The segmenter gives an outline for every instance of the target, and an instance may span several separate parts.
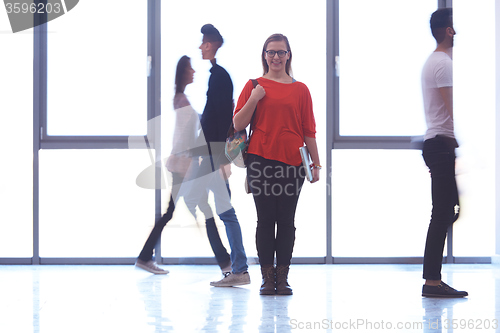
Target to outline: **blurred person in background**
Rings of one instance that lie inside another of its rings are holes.
[[[427,60],[422,71],[422,88],[427,130],[424,137],[423,158],[431,173],[432,211],[431,220],[428,229],[424,253],[423,276],[425,280],[422,291],[422,296],[429,297],[463,297],[469,294],[464,291],[458,291],[444,283],[441,279],[441,272],[444,246],[448,228],[459,218],[459,201],[455,173],[455,150],[458,146],[454,133],[453,106],[453,76],[452,53],[455,31],[453,27],[452,8],[438,9],[431,15],[430,24],[431,32],[437,43],[437,47]]]
[[[166,213],[157,221],[146,242],[136,262],[136,266],[154,274],[166,274],[169,272],[158,267],[152,259],[154,249],[161,236],[162,231],[165,226],[172,218],[177,203],[180,197],[184,197],[186,204],[191,202],[188,198],[191,188],[196,182],[193,170],[196,170],[199,157],[193,156],[193,152],[197,152],[207,146],[199,143],[204,141],[203,137],[203,132],[199,133],[200,126],[199,115],[193,108],[184,92],[187,85],[193,83],[195,70],[192,68],[190,58],[186,56],[182,56],[178,62],[176,70],[175,81],[175,94],[173,103],[176,116],[172,148],[171,154],[167,160],[167,168],[172,174],[172,185],[170,199]],[[212,216],[212,211],[208,203],[208,195],[203,195],[196,205],[192,204],[187,205],[189,210],[196,220],[196,207],[197,205],[205,216]]]
[[[209,240],[223,274],[223,279],[211,282],[211,286],[218,287],[226,287],[249,284],[250,280],[246,254],[243,244],[241,230],[236,213],[231,203],[231,194],[228,181],[230,173],[230,161],[226,158],[224,149],[228,130],[231,123],[234,106],[233,95],[233,85],[229,74],[224,68],[217,64],[215,57],[218,50],[223,45],[223,39],[219,31],[211,24],[206,24],[200,29],[203,36],[202,43],[199,48],[202,54],[202,58],[211,62],[212,66],[208,86],[206,104],[201,119],[201,124],[208,149],[208,153],[200,154],[201,161],[198,170],[194,171],[197,179],[196,184],[192,186],[191,191],[188,197],[189,205],[198,204],[209,191],[213,192],[217,214],[224,224],[231,251],[230,256],[222,243],[213,216],[206,216],[206,227]]]

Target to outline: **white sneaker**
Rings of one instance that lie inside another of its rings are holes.
[[[243,285],[250,284],[250,277],[248,273],[249,272],[246,272],[235,274],[231,272],[228,272],[224,273],[224,278],[219,281],[215,281],[210,283],[211,286],[218,287],[230,287],[239,285]]]
[[[167,274],[170,272],[167,270],[165,270],[157,266],[155,262],[152,260],[147,261],[147,262],[140,259],[137,259],[135,266],[142,269],[154,274]]]

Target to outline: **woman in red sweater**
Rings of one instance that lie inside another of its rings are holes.
[[[239,98],[233,119],[235,130],[245,129],[252,121],[251,127],[253,131],[248,151],[247,167],[247,176],[257,210],[257,219],[256,242],[263,280],[260,295],[292,295],[292,290],[287,281],[295,237],[294,221],[297,202],[304,181],[305,171],[302,166],[299,148],[306,144],[314,164],[312,184],[319,180],[320,162],[315,137],[316,130],[311,97],[307,86],[290,77],[292,54],[287,37],[281,34],[274,34],[269,37],[264,44],[262,52],[263,76],[257,79],[259,84],[254,88],[251,79],[247,82]],[[276,267],[273,266],[276,252]]]

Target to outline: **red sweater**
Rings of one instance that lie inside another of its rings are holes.
[[[266,90],[266,95],[258,103],[252,126],[253,132],[250,142],[248,153],[258,155],[267,159],[279,161],[291,165],[298,166],[302,163],[299,148],[304,146],[304,136],[315,138],[315,122],[310,93],[306,85],[297,81],[288,85],[260,77],[256,80]],[[240,94],[234,115],[238,113],[243,107],[249,98],[253,89],[253,85],[250,79]]]

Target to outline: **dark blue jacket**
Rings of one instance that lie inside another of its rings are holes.
[[[227,136],[227,132],[231,123],[233,114],[233,85],[230,76],[224,68],[216,64],[210,69],[211,75],[209,79],[207,95],[207,100],[201,119],[201,124],[206,142],[225,142]]]

